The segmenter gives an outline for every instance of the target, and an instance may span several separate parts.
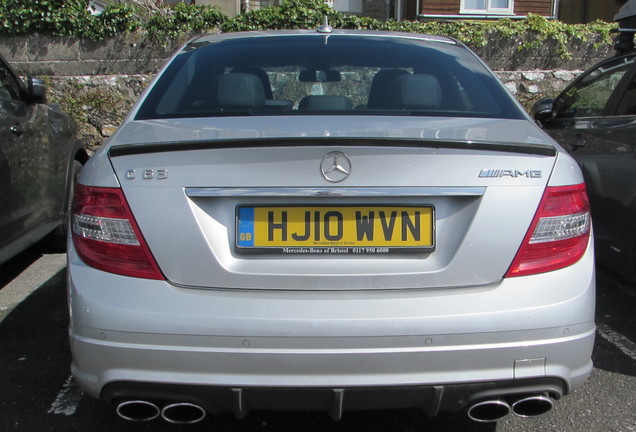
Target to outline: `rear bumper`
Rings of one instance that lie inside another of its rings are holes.
[[[505,400],[510,405],[528,395],[546,394],[555,399],[559,399],[563,393],[563,382],[553,378],[502,381],[501,382],[427,386],[320,388],[246,388],[130,382],[114,382],[106,385],[102,393],[102,399],[110,404],[128,400],[139,400],[150,401],[161,407],[172,401],[191,403],[201,407],[207,412],[215,414],[232,413],[238,418],[244,418],[251,409],[291,411],[295,410],[327,412],[334,420],[339,420],[345,411],[411,408],[420,409],[433,418],[440,412],[458,412],[479,401],[488,400],[495,398]]]
[[[176,287],[166,282],[126,278],[89,269],[69,250],[69,297],[72,315],[70,334],[74,376],[83,389],[91,395],[108,401],[151,396],[200,404],[210,412],[234,412],[240,416],[248,409],[284,408],[323,409],[332,412],[339,403],[343,410],[364,408],[360,401],[369,400],[372,409],[416,405],[433,415],[440,410],[457,411],[478,398],[532,391],[551,394],[556,398],[583,384],[592,369],[591,356],[594,340],[594,279],[591,248],[580,262],[559,272],[505,280],[489,287],[377,292],[266,292],[199,290]]]

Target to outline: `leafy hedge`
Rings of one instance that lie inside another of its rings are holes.
[[[127,5],[112,5],[104,13],[94,16],[88,11],[88,0],[1,0],[0,5],[0,35],[20,35],[37,33],[64,36],[73,36],[84,37],[96,40],[103,39],[124,32],[137,30],[138,26],[134,9]]]
[[[37,33],[64,36],[75,36],[98,40],[114,36],[124,32],[145,31],[153,38],[170,38],[186,33],[199,33],[215,30],[226,32],[252,30],[314,28],[323,22],[324,16],[328,16],[333,28],[402,31],[446,35],[456,38],[473,47],[485,45],[490,37],[517,37],[520,41],[520,49],[536,46],[548,40],[556,42],[563,57],[568,57],[567,42],[573,39],[588,41],[593,39],[598,43],[610,42],[610,32],[615,25],[598,21],[590,24],[571,25],[547,19],[538,15],[530,15],[524,20],[422,22],[404,21],[379,21],[371,18],[348,15],[333,10],[322,0],[284,0],[281,5],[255,10],[230,18],[214,7],[187,5],[181,2],[172,8],[150,13],[127,4],[110,4],[102,14],[93,16],[87,9],[88,0],[1,0],[0,5],[0,35],[20,35]]]
[[[100,15],[92,15],[88,9],[89,0],[0,0],[0,35],[12,36],[38,33],[57,36],[74,36],[96,40],[101,40],[125,32],[146,31],[154,37],[174,36],[182,33],[201,32],[215,28],[229,18],[215,7],[193,6],[180,3],[173,8],[163,10],[151,14],[147,11],[129,4],[117,3],[110,3]]]

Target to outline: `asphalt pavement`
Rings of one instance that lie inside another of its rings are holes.
[[[83,394],[70,377],[69,366],[71,361],[67,335],[68,317],[65,286],[65,254],[47,254],[39,245],[23,254],[0,267],[0,370],[4,376],[0,383],[0,431],[193,431],[320,432],[431,431],[495,431],[500,432],[547,431],[570,432],[636,432],[636,286],[601,270],[597,279],[597,337],[593,357],[595,368],[585,385],[556,403],[554,409],[545,416],[526,419],[512,416],[495,424],[482,424],[469,421],[463,414],[445,415],[430,419],[418,411],[347,412],[341,421],[333,422],[325,413],[296,413],[252,412],[242,421],[228,415],[208,416],[203,422],[190,426],[176,426],[157,420],[146,423],[130,423],[117,417],[113,408]]]

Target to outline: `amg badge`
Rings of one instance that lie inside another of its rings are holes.
[[[493,178],[510,177],[515,178],[519,177],[534,178],[542,178],[542,170],[530,170],[494,169],[482,169],[478,176],[481,178]]]

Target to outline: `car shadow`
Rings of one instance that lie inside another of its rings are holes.
[[[387,431],[423,431],[448,432],[452,431],[473,432],[496,432],[496,423],[477,423],[470,420],[463,414],[450,415],[442,414],[434,418],[429,418],[422,412],[418,410],[392,410],[390,411],[374,411],[346,412],[340,421],[334,422],[325,413],[296,413],[256,412],[250,413],[244,420],[236,420],[230,416],[213,417],[208,420],[209,427],[219,430],[228,430],[244,432],[253,431],[288,431],[321,432]]]
[[[0,289],[1,289],[8,284],[42,256],[45,252],[47,247],[42,240],[8,261],[0,265]]]
[[[425,431],[436,432],[496,432],[497,423],[476,423],[461,415],[443,415],[433,418],[429,418],[419,410],[392,410],[389,411],[346,412],[338,422],[331,420],[327,414],[311,412],[281,412],[259,411],[250,412],[245,418],[239,420],[230,415],[209,416],[199,423],[187,426],[188,431],[197,431],[268,432],[371,432],[390,431],[413,432]],[[147,423],[133,423],[116,418],[113,410],[96,412],[93,417],[103,415],[100,420],[103,426],[107,426],[109,431],[130,432],[143,430],[156,432],[175,430],[175,426],[158,419]]]

